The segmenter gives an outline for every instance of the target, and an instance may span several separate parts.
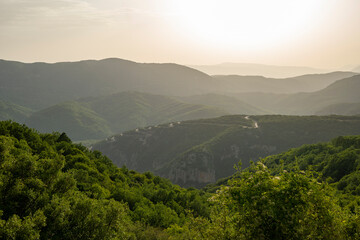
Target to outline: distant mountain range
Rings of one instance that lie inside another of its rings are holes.
[[[293,77],[306,74],[316,74],[329,72],[329,70],[319,69],[307,67],[291,66],[280,66],[260,64],[246,63],[221,63],[223,64],[209,65],[189,65],[189,67],[193,68],[206,73],[210,75],[254,75],[259,76],[259,75],[271,78],[286,78]]]
[[[306,117],[292,116],[249,116],[233,115],[218,118],[169,123],[126,132],[116,135],[94,145],[92,149],[97,149],[106,155],[118,166],[125,165],[129,168],[142,172],[151,171],[169,179],[174,183],[187,187],[191,186],[200,187],[224,177],[230,176],[234,171],[233,167],[240,159],[244,168],[248,166],[251,159],[256,162],[259,158],[278,153],[287,149],[307,144],[327,141],[336,136],[345,135],[360,134],[360,117],[346,117],[336,116],[326,117],[310,116]]]
[[[106,59],[98,61],[91,60],[76,62],[67,62],[51,64],[43,63],[34,63],[30,64],[0,60],[0,119],[10,119],[24,123],[43,132],[64,131],[74,140],[102,139],[108,136],[132,129],[174,121],[209,118],[232,114],[262,115],[267,114],[290,114],[294,115],[325,114],[344,114],[349,115],[358,114],[356,103],[360,103],[359,93],[360,85],[360,76],[352,72],[336,72],[321,74],[311,74],[283,79],[267,78],[259,76],[211,76],[191,68],[175,64],[146,64],[117,59]]]
[[[139,63],[118,59],[106,59],[98,61],[91,60],[76,62],[64,62],[52,64],[42,63],[33,63],[29,64],[11,61],[0,60],[0,100],[6,101],[35,110],[39,110],[66,101],[75,100],[79,98],[108,95],[125,91],[137,91],[170,96],[183,96],[198,95],[216,92],[220,93],[258,91],[278,93],[291,93],[303,91],[315,91],[337,80],[348,77],[354,74],[350,72],[338,72],[326,74],[310,75],[287,79],[269,79],[261,77],[246,77],[232,76],[212,77],[195,69],[175,64],[149,64]]]
[[[206,93],[216,91],[215,80],[209,76],[197,70],[187,67],[175,64],[147,64],[137,63],[120,59],[106,59],[98,61],[91,60],[76,62],[65,62],[52,64],[42,63],[36,63],[28,64],[17,62],[0,60],[0,93],[1,99],[34,109],[41,109],[65,101],[73,100],[81,97],[85,97],[107,95],[123,91],[140,91],[158,94],[173,95],[186,95]]]
[[[358,73],[350,72],[330,72],[332,73],[318,74],[310,74],[298,76],[296,77],[279,79],[275,78],[267,78],[260,76],[254,76],[224,75],[212,76],[221,82],[224,87],[223,88],[224,91],[231,88],[240,92],[254,92],[277,93],[288,93],[311,92],[317,91],[322,89],[328,86],[336,81],[356,75]],[[228,89],[225,88],[229,85]]]

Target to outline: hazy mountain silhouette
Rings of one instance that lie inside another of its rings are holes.
[[[159,94],[176,95],[189,95],[205,93],[211,91],[215,91],[214,82],[213,78],[203,73],[185,66],[174,64],[147,64],[137,63],[120,59],[105,59],[98,61],[91,60],[76,62],[65,62],[52,64],[42,63],[33,63],[29,64],[17,62],[0,60],[0,95],[2,99],[24,106],[38,109],[50,106],[57,103],[83,97],[96,96],[110,94],[122,91],[141,91]]]
[[[107,95],[123,91],[139,91],[165,95],[184,96],[197,95],[215,92],[229,92],[260,91],[289,92],[297,92],[305,89],[309,90],[313,85],[315,89],[342,77],[346,77],[354,73],[347,72],[329,73],[330,74],[304,76],[288,79],[268,79],[261,77],[212,77],[195,69],[175,64],[147,64],[112,58],[98,61],[90,60],[75,62],[64,62],[52,64],[42,63],[23,63],[11,61],[0,60],[0,99],[37,110],[65,101],[74,100],[84,97]]]
[[[318,74],[310,74],[289,78],[278,79],[274,78],[267,78],[260,76],[240,76],[236,75],[220,76],[213,76],[215,79],[220,80],[222,84],[220,90],[222,86],[223,91],[229,91],[229,89],[238,89],[242,92],[260,92],[283,93],[311,92],[320,90],[326,87],[335,81],[357,75],[357,73],[351,72],[330,72],[332,73]]]
[[[319,69],[307,67],[289,66],[278,66],[261,64],[245,63],[221,63],[223,64],[211,65],[188,65],[191,67],[197,69],[210,75],[254,75],[258,76],[259,75],[272,78],[285,78],[308,74],[324,73],[329,71],[323,69]]]

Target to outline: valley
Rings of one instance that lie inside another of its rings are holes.
[[[238,1],[202,0],[191,1],[169,0],[104,1],[86,0],[0,0],[0,240],[360,240],[360,17],[358,0],[339,1],[317,0]]]

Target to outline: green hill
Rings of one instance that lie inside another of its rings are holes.
[[[99,150],[109,157],[117,166],[125,165],[130,168],[141,172],[150,171],[170,179],[174,183],[184,186],[192,186],[201,187],[218,179],[229,176],[234,172],[233,166],[241,159],[244,167],[249,166],[250,159],[256,161],[260,158],[306,144],[327,141],[336,136],[345,135],[360,134],[360,117],[344,117],[340,116],[320,117],[313,116],[309,117],[283,116],[254,116],[248,117],[235,115],[217,118],[189,121],[161,125],[154,127],[125,132],[103,141],[94,145],[93,148]]]
[[[5,120],[12,120],[20,122],[24,122],[27,117],[32,113],[32,110],[28,109],[29,108],[24,107],[11,103],[3,101],[0,101],[0,121]]]
[[[107,121],[105,120],[90,108],[88,108],[77,102],[67,102],[65,103],[59,104],[34,113],[25,121],[29,126],[38,130],[41,132],[52,132],[56,131],[63,132],[69,132],[69,137],[74,140],[99,139],[111,135],[112,132]]]
[[[80,99],[76,101],[59,104],[45,109],[32,114],[26,122],[30,126],[37,129],[42,132],[50,132],[55,131],[68,132],[70,137],[74,140],[101,139],[122,131],[173,121],[180,121],[192,119],[206,118],[219,116],[228,114],[227,112],[213,107],[185,103],[169,97],[137,92],[122,92],[116,94],[105,96]]]
[[[322,143],[310,145],[305,145],[299,148],[292,149],[278,155],[270,156],[264,159],[264,163],[275,173],[277,173],[283,169],[290,171],[298,168],[301,170],[306,170],[310,168],[317,172],[322,174],[322,178],[330,180],[337,188],[343,192],[360,196],[360,189],[359,185],[360,177],[360,136],[346,136],[344,137],[338,137],[327,143]]]
[[[279,154],[269,156],[261,160],[270,170],[273,175],[281,174],[284,170],[289,172],[298,171],[306,171],[310,169],[316,174],[320,176],[321,180],[329,182],[342,193],[360,196],[360,189],[359,185],[360,177],[360,135],[354,136],[340,136],[335,138],[328,142],[313,144],[306,144],[297,148],[293,148]],[[212,192],[217,189],[223,184],[227,184],[227,181],[237,176],[232,176],[216,183],[216,184],[207,186],[206,189]]]

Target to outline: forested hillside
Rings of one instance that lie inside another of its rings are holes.
[[[275,174],[285,169],[289,171],[296,169],[304,170],[311,169],[321,174],[322,178],[327,180],[335,185],[342,192],[360,196],[360,188],[359,184],[360,180],[360,136],[347,136],[343,137],[338,137],[327,143],[322,143],[311,145],[305,145],[299,148],[293,149],[278,155],[270,156],[265,158],[264,162]]]
[[[256,161],[260,158],[279,153],[293,147],[329,140],[340,135],[360,134],[360,117],[344,117],[338,116],[322,117],[310,116],[306,117],[273,115],[265,116],[256,116],[232,115],[218,118],[169,123],[121,133],[94,145],[93,148],[99,150],[109,157],[117,166],[125,165],[140,172],[151,171],[169,179],[174,183],[184,186],[192,186],[201,187],[214,182],[218,179],[232,175],[234,171],[233,167],[240,159],[243,163],[243,167],[248,167],[251,160]]]

